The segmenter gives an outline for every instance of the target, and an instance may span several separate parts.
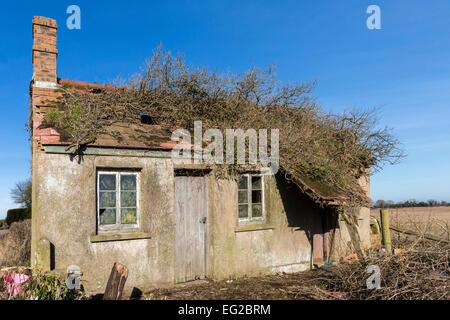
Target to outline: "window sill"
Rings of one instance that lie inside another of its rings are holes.
[[[90,240],[91,243],[103,242],[114,241],[135,240],[144,239],[151,239],[150,234],[142,232],[131,232],[129,233],[118,233],[110,234],[102,233],[104,234],[91,235]]]
[[[248,224],[246,225],[242,225],[238,226],[235,230],[236,233],[241,232],[255,231],[264,230],[270,230],[275,229],[275,227],[271,225],[267,224]]]

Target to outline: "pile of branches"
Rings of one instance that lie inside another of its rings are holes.
[[[214,128],[221,130],[230,129],[279,129],[279,164],[284,174],[304,191],[299,178],[307,176],[309,180],[319,181],[349,198],[346,202],[354,205],[365,204],[367,200],[357,182],[358,177],[364,173],[364,169],[370,166],[375,169],[381,168],[384,164],[397,162],[403,155],[389,128],[378,128],[376,114],[373,110],[346,112],[340,115],[326,114],[312,96],[316,82],[282,84],[277,81],[273,66],[266,69],[254,68],[243,74],[222,73],[188,65],[184,61],[182,56],[174,56],[158,47],[151,59],[147,61],[142,70],[125,81],[117,80],[106,90],[94,90],[62,86],[55,110],[47,112],[44,119],[44,125],[56,129],[75,151],[84,145],[94,142],[100,134],[117,135],[110,128],[113,123],[139,123],[139,114],[147,114],[153,123],[193,130],[194,121],[202,120],[203,130]]]
[[[321,278],[322,284],[331,292],[346,292],[351,299],[362,300],[372,299],[395,300],[450,300],[450,269],[449,262],[450,244],[435,243],[420,239],[412,245],[396,254],[387,255],[373,252],[363,259],[350,264],[342,263],[328,271],[325,278]],[[367,268],[372,265],[380,267],[381,285],[379,289],[367,289],[367,280],[371,274],[367,273]]]

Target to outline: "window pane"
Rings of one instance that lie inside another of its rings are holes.
[[[136,224],[137,219],[136,208],[124,208],[122,209],[121,210],[121,223],[124,224]]]
[[[99,200],[100,208],[115,207],[116,207],[116,193],[114,192],[100,192],[99,195],[100,195]]]
[[[262,191],[260,190],[252,190],[252,203],[262,203]]]
[[[262,189],[262,177],[260,176],[253,176],[252,179],[252,189]]]
[[[121,190],[136,190],[136,176],[134,175],[121,175],[120,181],[121,183]]]
[[[252,217],[262,217],[262,204],[253,204],[252,207]]]
[[[99,177],[99,184],[100,190],[115,190],[116,188],[116,177],[115,175],[107,174],[100,174]]]
[[[239,218],[248,218],[248,205],[239,205]]]
[[[120,206],[123,207],[136,207],[136,192],[130,191],[125,191],[121,192],[121,202]]]
[[[246,190],[244,191],[238,191],[238,203],[248,203],[248,191]]]
[[[238,189],[242,189],[244,190],[248,189],[248,176],[239,176],[238,181]]]
[[[116,222],[116,209],[114,208],[112,209],[100,209],[100,224],[103,225],[115,224]]]

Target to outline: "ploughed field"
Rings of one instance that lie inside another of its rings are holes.
[[[389,208],[389,220],[391,226],[396,226],[422,234],[430,234],[447,239],[449,233],[450,223],[450,207],[436,206],[438,207],[421,207],[399,208]],[[371,209],[371,216],[377,218],[380,222],[380,209]],[[397,235],[393,231],[392,236]]]

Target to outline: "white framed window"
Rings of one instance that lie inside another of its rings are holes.
[[[97,170],[97,225],[99,231],[118,230],[122,230],[127,231],[139,228],[139,220],[140,214],[139,210],[140,194],[140,172],[128,170]]]
[[[260,174],[243,174],[238,176],[238,217],[240,223],[264,221],[265,217],[264,190],[264,176]]]

